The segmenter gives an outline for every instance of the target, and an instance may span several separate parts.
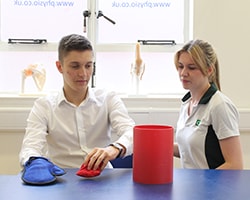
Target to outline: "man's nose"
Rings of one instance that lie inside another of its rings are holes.
[[[85,67],[81,67],[80,69],[79,67],[78,73],[79,75],[84,76],[87,74],[87,71]]]

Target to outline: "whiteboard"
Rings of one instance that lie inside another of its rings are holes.
[[[58,42],[62,36],[73,33],[83,34],[83,11],[87,9],[87,0],[28,0],[1,0],[1,41],[8,41],[8,39],[46,39],[50,42]]]

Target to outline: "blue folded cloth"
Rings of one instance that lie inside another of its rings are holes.
[[[60,176],[65,174],[66,172],[62,169],[59,167],[55,165],[47,159],[43,157],[32,157],[25,163],[24,168],[24,170],[21,178],[25,183],[35,185],[43,185],[51,183],[55,181],[56,180],[56,176]]]

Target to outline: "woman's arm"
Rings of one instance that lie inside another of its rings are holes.
[[[174,143],[174,157],[176,157],[180,158],[179,150],[178,145],[177,143]]]
[[[240,170],[243,169],[243,159],[241,145],[239,136],[233,136],[219,141],[223,156],[225,160],[225,163],[218,167],[217,169],[236,169]]]

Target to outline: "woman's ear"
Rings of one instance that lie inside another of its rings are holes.
[[[56,61],[56,65],[59,72],[62,73],[63,73],[62,66],[60,61]]]
[[[214,71],[214,67],[213,66],[209,66],[207,69],[207,73],[209,77]]]

